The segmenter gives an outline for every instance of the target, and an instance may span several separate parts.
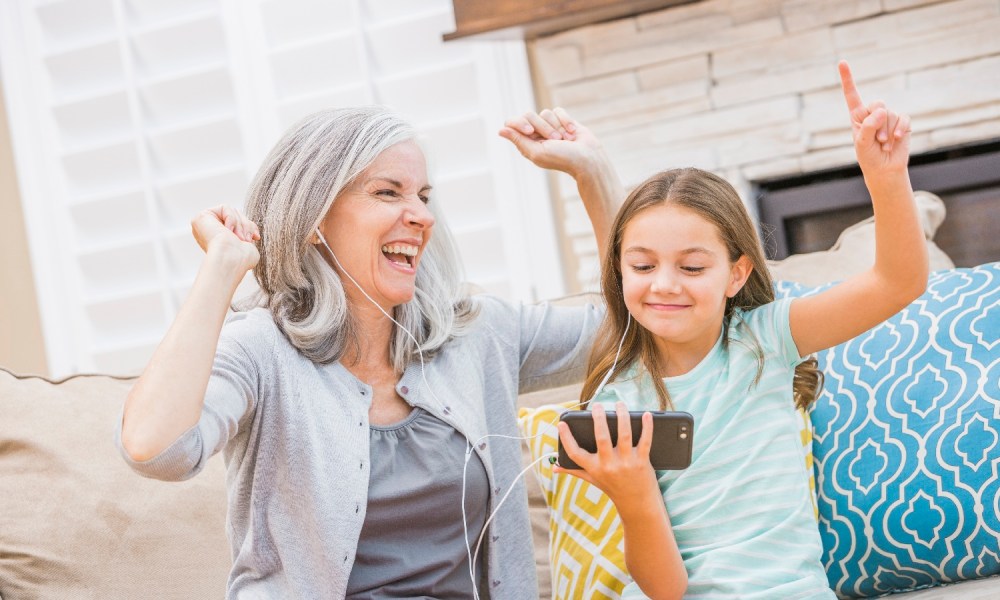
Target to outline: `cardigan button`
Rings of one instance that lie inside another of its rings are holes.
[[[501,584],[500,580],[493,580],[492,583],[492,587],[496,588],[497,587]]]
[[[401,393],[404,394],[404,395],[409,393],[409,389],[408,386],[402,386],[400,389]]]

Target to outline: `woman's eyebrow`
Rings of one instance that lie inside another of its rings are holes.
[[[368,184],[376,182],[382,182],[387,183],[396,188],[401,188],[402,186],[401,182],[387,177],[378,176],[374,176],[369,179],[365,182]]]
[[[378,176],[374,176],[365,183],[370,183],[378,181],[387,183],[396,188],[402,188],[403,184],[396,180],[386,177]],[[429,184],[425,184],[420,190],[420,192],[429,192],[434,188]]]

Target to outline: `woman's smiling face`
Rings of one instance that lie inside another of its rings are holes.
[[[368,302],[344,274],[344,270],[385,310],[410,301],[414,296],[416,271],[431,234],[435,220],[427,205],[431,188],[428,184],[426,162],[422,151],[414,140],[399,143],[385,150],[335,199],[320,228],[338,261],[326,257],[341,277],[349,301],[355,305]]]

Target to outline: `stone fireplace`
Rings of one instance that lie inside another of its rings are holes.
[[[527,43],[540,106],[562,106],[594,130],[604,142],[629,188],[664,167],[696,166],[718,172],[735,185],[750,208],[775,230],[774,255],[827,248],[842,228],[870,214],[867,195],[855,166],[848,121],[835,65],[839,59],[849,60],[865,101],[881,99],[913,119],[911,172],[915,187],[940,194],[950,210],[937,240],[960,266],[1000,259],[1000,117],[1000,1],[991,0],[705,0],[542,36]],[[565,176],[554,181],[570,289],[592,289],[596,283],[596,246],[573,183]]]
[[[935,241],[958,267],[970,267],[1000,259],[1000,156],[1000,142],[990,142],[930,152],[912,157],[910,163],[910,177],[914,188],[932,192],[943,198],[949,215],[936,233]],[[757,203],[769,258],[781,259],[791,254],[824,250],[832,247],[842,229],[872,215],[871,205],[858,168],[850,167],[761,182],[757,185]]]

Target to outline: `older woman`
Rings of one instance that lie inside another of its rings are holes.
[[[491,296],[463,296],[456,251],[432,199],[424,156],[409,125],[381,107],[321,111],[296,124],[269,154],[250,188],[246,218],[225,206],[201,213],[192,221],[193,234],[206,254],[189,297],[126,402],[119,438],[123,456],[140,474],[181,481],[197,474],[209,457],[222,449],[227,463],[229,491],[228,531],[233,555],[227,598],[405,597],[523,599],[536,596],[530,537],[515,421],[517,393],[580,380],[600,311],[595,307],[514,306]],[[564,170],[576,178],[601,241],[618,194],[617,181],[595,139],[558,109],[511,119],[500,133],[537,165]],[[225,317],[238,283],[252,267],[261,291],[257,307]],[[482,537],[486,552],[473,552]],[[515,493],[500,506],[511,485]]]

